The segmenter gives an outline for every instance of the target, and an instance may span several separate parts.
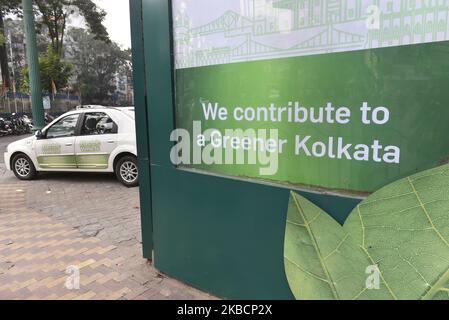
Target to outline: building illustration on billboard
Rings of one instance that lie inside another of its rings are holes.
[[[207,18],[196,16],[195,12],[189,12],[188,0],[175,3],[174,8],[175,19],[174,26],[177,68],[186,68],[228,63],[286,57],[350,51],[449,40],[449,1],[389,0],[231,0],[224,2],[217,2],[217,13]]]

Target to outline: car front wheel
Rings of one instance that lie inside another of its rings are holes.
[[[35,178],[37,173],[33,163],[29,157],[24,154],[19,154],[15,156],[14,157],[12,161],[12,169],[16,177],[21,180],[31,180]]]
[[[116,175],[119,181],[127,187],[131,188],[139,185],[139,177],[138,162],[136,157],[130,156],[124,156],[117,162],[115,170]]]

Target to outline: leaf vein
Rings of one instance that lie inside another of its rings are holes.
[[[324,256],[324,260],[326,260],[331,256],[337,252],[344,243],[349,237],[349,234],[346,234],[345,236],[340,242],[335,249],[331,252],[325,257]]]
[[[382,280],[390,293],[395,300],[399,300],[398,299],[393,291],[390,287],[385,279],[383,274],[379,267],[377,269],[379,270],[379,274]],[[368,258],[371,262],[373,265],[377,265],[374,260],[369,253],[365,247],[361,247],[363,251],[364,251]]]
[[[305,273],[315,278],[324,282],[329,283],[329,281],[307,270],[293,261],[287,257],[284,256],[285,259],[290,263],[294,265],[299,269]]]
[[[432,228],[436,233],[441,240],[449,247],[449,243],[446,240],[441,234],[434,224],[431,217],[428,212],[422,200],[417,191],[413,182],[410,178],[410,177],[406,179],[409,181],[409,182],[422,209],[428,220],[428,221],[432,227]]]
[[[335,287],[335,285],[327,268],[325,264],[316,239],[313,233],[308,224],[306,224],[306,227],[310,237],[311,237],[313,245],[319,259],[321,266],[322,267],[328,281],[327,281],[329,285],[333,295],[335,299],[339,300],[339,297]],[[307,222],[307,220],[305,216],[302,208],[297,198],[296,194],[292,193],[295,204],[303,220],[303,221]]]

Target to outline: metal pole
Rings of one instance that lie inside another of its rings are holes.
[[[15,112],[18,113],[18,109],[16,96],[15,73],[14,58],[13,53],[12,42],[12,38],[11,33],[9,30],[8,34],[10,49],[11,66],[12,70],[12,80],[13,96],[15,108]]]
[[[40,77],[38,54],[36,42],[36,36],[34,22],[33,5],[32,0],[22,0],[23,16],[25,31],[29,72],[32,106],[33,120],[36,129],[41,129],[45,126],[41,84]]]
[[[140,187],[141,213],[141,220],[143,247],[143,257],[149,260],[153,260],[153,221],[151,195],[151,178],[150,171],[151,166],[149,152],[148,108],[144,93],[146,86],[145,61],[144,51],[143,32],[144,28],[143,23],[143,19],[142,0],[130,0],[131,24],[134,76],[136,95],[135,105],[136,109],[136,131],[139,138],[137,142],[138,146],[139,162],[139,177],[141,182]],[[79,96],[82,97],[82,91]]]

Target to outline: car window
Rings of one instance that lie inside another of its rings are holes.
[[[114,121],[105,113],[86,113],[83,124],[81,130],[81,135],[85,136],[88,135],[95,135],[114,134],[118,133],[118,127]]]
[[[79,114],[75,114],[75,115],[68,116],[62,119],[56,123],[47,130],[46,135],[47,139],[67,137],[74,136],[76,131],[77,121],[78,123]]]

